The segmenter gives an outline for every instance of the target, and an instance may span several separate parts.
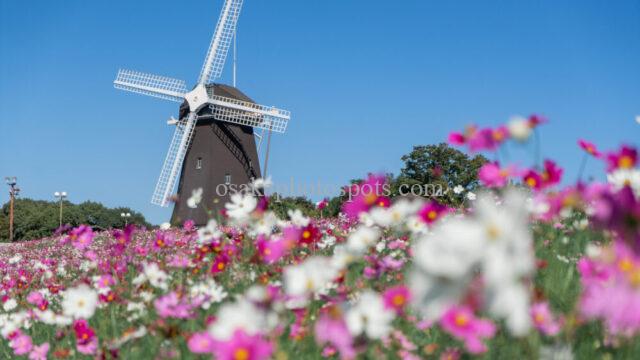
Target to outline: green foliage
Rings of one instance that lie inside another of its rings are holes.
[[[320,212],[316,208],[313,202],[305,197],[300,196],[296,197],[284,197],[276,193],[275,193],[270,196],[269,203],[269,210],[273,211],[276,215],[282,219],[287,219],[288,217],[287,211],[297,209],[301,210],[304,215],[308,217],[320,217]]]
[[[453,205],[460,205],[464,199],[450,190],[459,185],[467,191],[471,191],[479,185],[478,172],[482,165],[489,161],[484,156],[478,155],[471,157],[464,153],[449,146],[445,142],[437,145],[414,146],[412,152],[402,157],[404,167],[397,179],[393,182],[392,187],[394,195],[400,194],[401,187],[404,192],[413,186],[417,189],[426,189],[421,195],[433,196],[435,191],[441,188],[442,194],[438,199],[442,203]]]
[[[14,206],[14,237],[15,241],[37,239],[53,235],[59,226],[59,219],[60,203],[27,199],[16,199]],[[142,214],[125,207],[110,209],[99,203],[88,201],[77,205],[66,201],[63,204],[63,224],[74,226],[86,224],[98,229],[123,228],[126,220],[121,217],[121,213],[130,213],[131,217],[126,221],[139,225],[149,227],[150,225]],[[7,202],[0,210],[0,241],[9,241],[9,206]]]

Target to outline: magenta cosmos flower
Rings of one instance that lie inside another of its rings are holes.
[[[585,139],[580,139],[579,141],[578,139],[578,144],[582,150],[583,150],[587,153],[597,158],[601,156],[601,155],[594,143],[584,140]]]
[[[637,149],[626,145],[624,145],[616,152],[612,152],[606,155],[607,167],[607,171],[611,172],[617,169],[632,169],[637,165],[638,159]]]
[[[384,176],[380,175],[369,175],[368,179],[359,184],[354,184],[346,189],[347,193],[349,197],[343,205],[343,211],[350,219],[357,219],[360,214],[368,211],[373,207],[387,207],[390,203],[386,193],[389,189]]]
[[[403,312],[405,306],[411,299],[411,295],[409,290],[406,286],[402,285],[398,285],[385,290],[382,296],[384,304],[386,308],[394,311],[399,314]]]
[[[542,190],[555,185],[559,183],[561,180],[563,172],[563,169],[557,166],[555,162],[548,159],[544,161],[544,169],[540,172],[535,171],[537,170],[532,169],[526,172],[523,177],[523,181],[526,185],[535,190]]]
[[[432,224],[451,211],[452,209],[435,201],[430,201],[422,207],[418,213],[419,216],[422,221],[428,224]]]
[[[496,330],[495,326],[491,321],[477,318],[469,307],[465,306],[453,306],[444,314],[440,321],[441,327],[447,332],[456,338],[464,342],[466,349],[473,354],[477,354],[485,352],[488,349],[481,339],[493,338]]]

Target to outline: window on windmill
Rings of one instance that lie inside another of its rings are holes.
[[[230,185],[231,183],[231,176],[230,174],[226,174],[225,177],[225,183],[226,185]]]
[[[202,169],[202,158],[198,158],[197,161],[196,165],[196,169]]]

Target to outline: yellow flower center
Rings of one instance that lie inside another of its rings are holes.
[[[366,197],[364,198],[365,202],[367,205],[371,205],[375,203],[377,199],[377,195],[374,194],[374,193],[370,193],[364,196]]]
[[[536,179],[532,177],[528,177],[526,180],[527,185],[533,188],[537,185],[537,183]]]
[[[463,314],[457,314],[455,317],[454,321],[456,325],[462,327],[466,326],[469,322],[469,320],[467,316]]]
[[[545,319],[543,314],[539,313],[538,313],[534,316],[534,320],[536,324],[543,324]]]
[[[233,359],[236,360],[248,360],[249,358],[250,353],[249,352],[246,348],[239,348],[235,350],[233,354]]]
[[[618,159],[618,165],[620,168],[627,169],[631,168],[633,165],[633,160],[630,156],[626,155],[623,156]]]
[[[311,232],[307,230],[305,230],[302,235],[304,239],[309,239],[311,236]]]
[[[491,240],[495,240],[500,237],[501,233],[500,229],[494,224],[490,224],[487,228],[486,230],[488,238]]]
[[[219,262],[221,263],[218,263],[217,268],[219,270],[223,270],[225,268],[225,264],[223,262]]]
[[[632,270],[633,269],[633,265],[631,261],[627,258],[620,260],[618,264],[619,269],[623,272],[628,272]]]
[[[432,211],[429,211],[427,215],[430,220],[435,220],[437,217],[437,212],[434,210],[430,210]]]
[[[392,303],[396,306],[399,306],[397,307],[404,305],[404,304],[406,300],[404,295],[400,294],[396,294],[392,299]]]

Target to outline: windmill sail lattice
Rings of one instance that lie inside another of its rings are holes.
[[[178,121],[176,125],[175,131],[156,186],[152,199],[153,204],[161,206],[166,206],[169,198],[174,188],[182,163],[195,129],[196,120],[190,119],[196,115],[189,114],[189,118]]]
[[[236,31],[237,22],[241,11],[243,0],[226,0],[216,27],[198,82],[200,84],[206,84],[220,77],[225,63],[229,48],[231,44]]]

